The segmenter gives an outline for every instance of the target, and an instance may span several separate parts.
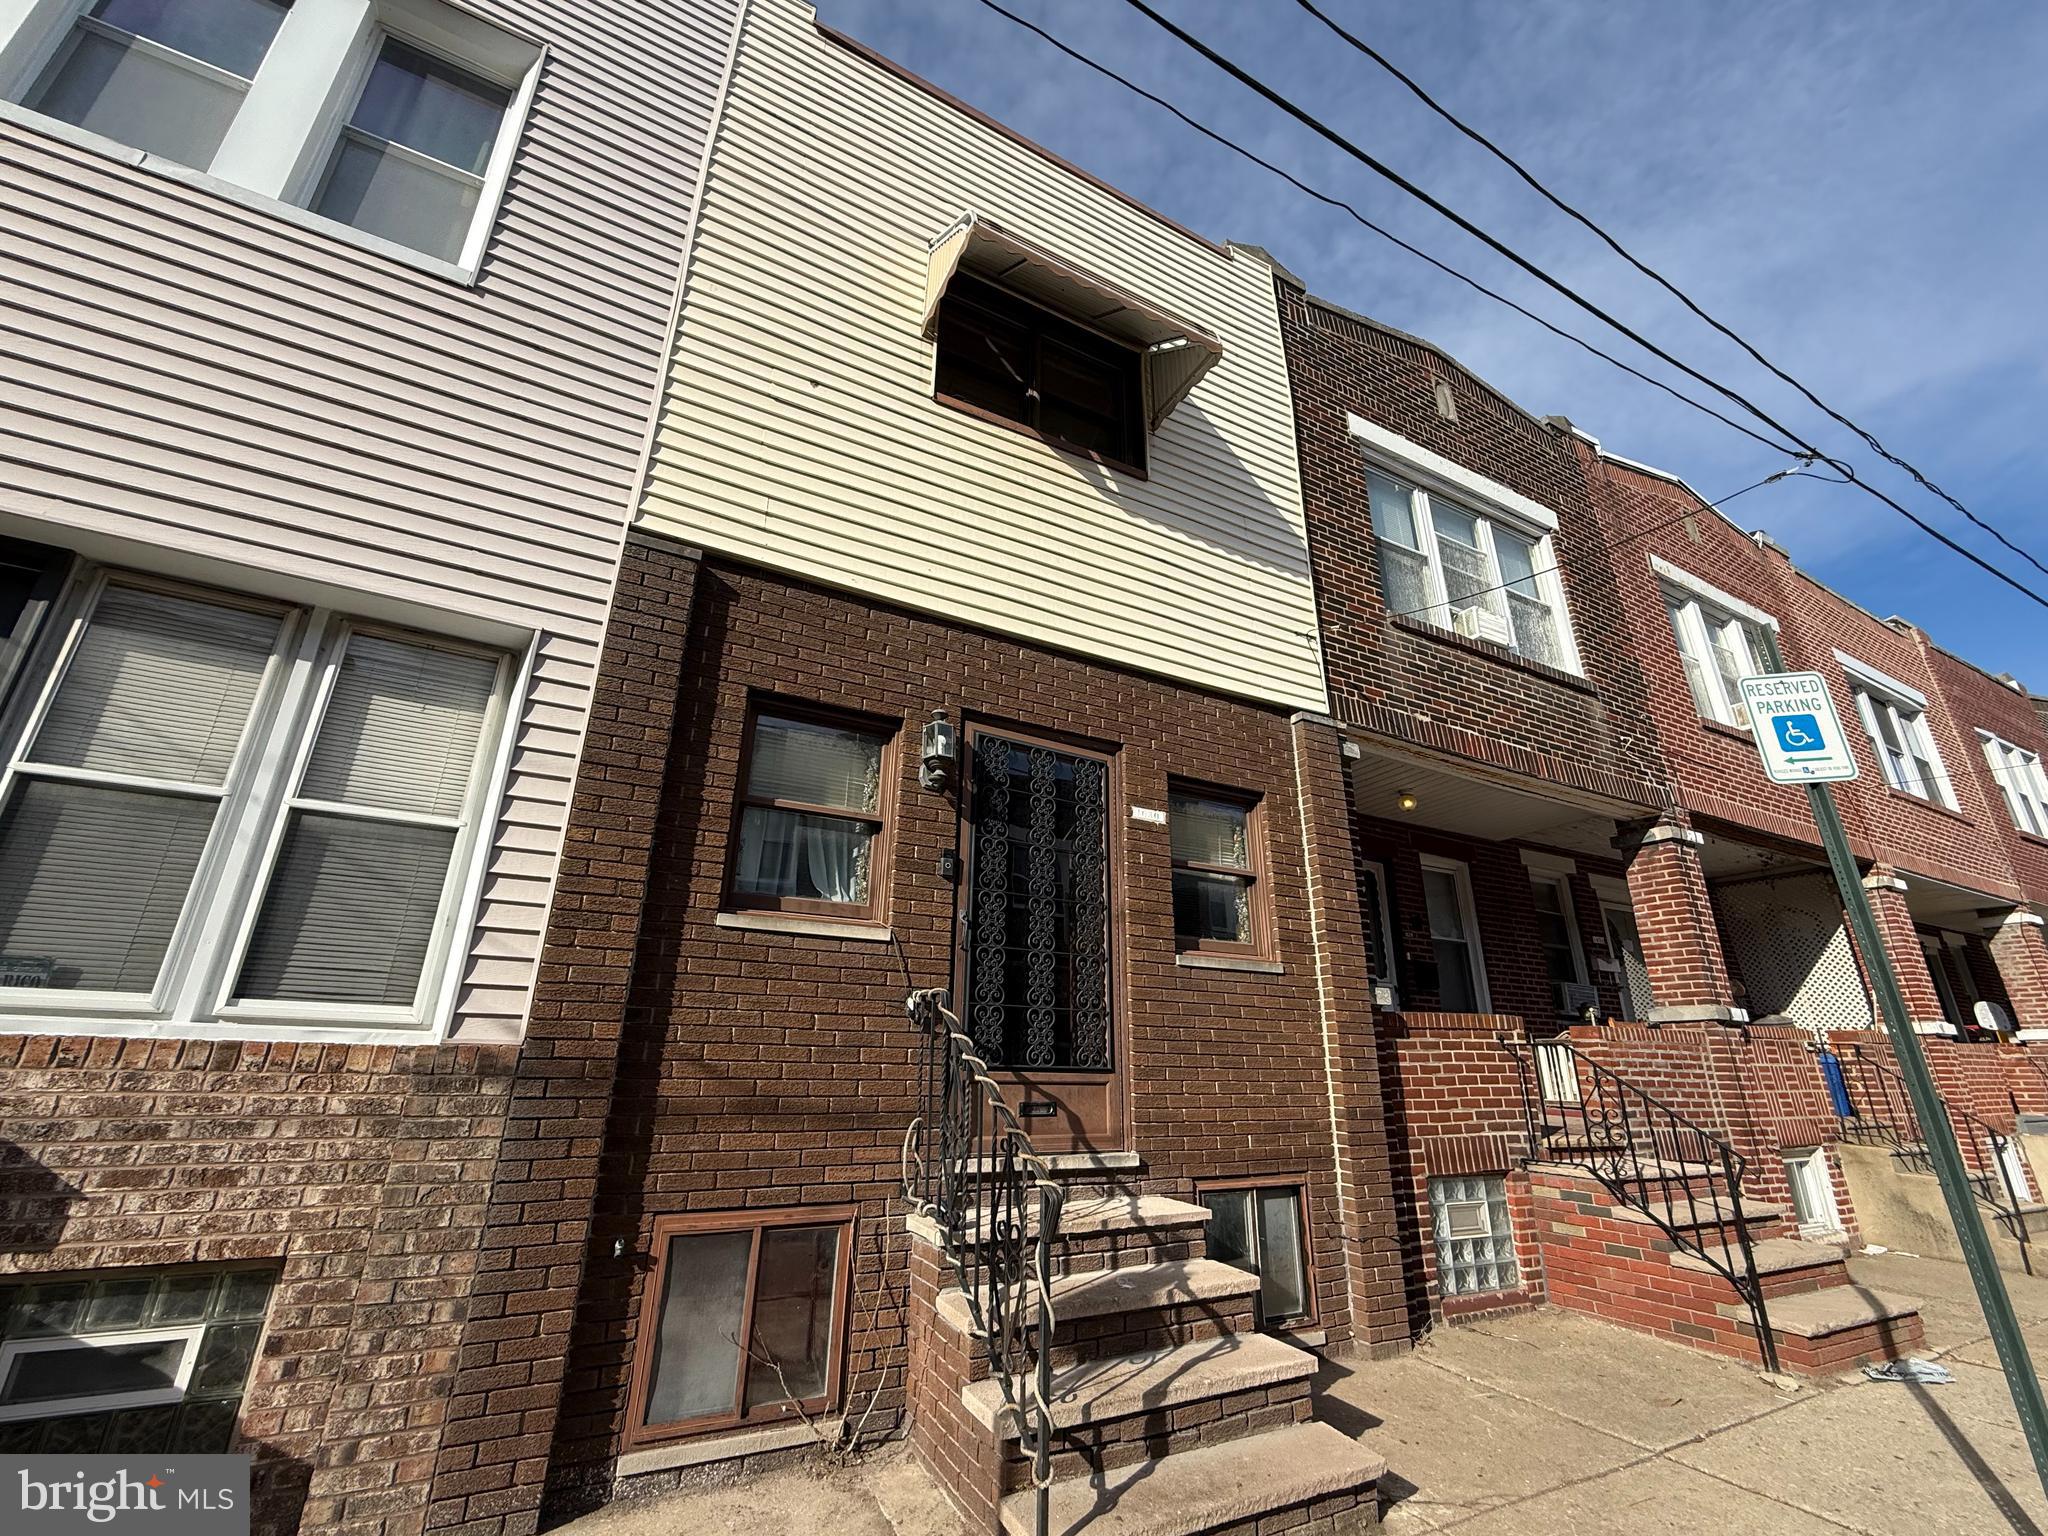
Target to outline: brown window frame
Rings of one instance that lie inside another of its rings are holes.
[[[762,1427],[831,1411],[840,1402],[851,1317],[851,1271],[859,1211],[855,1205],[683,1213],[656,1218],[651,1238],[652,1262],[634,1321],[627,1413],[621,1444],[627,1449],[663,1444],[740,1428]],[[749,1411],[745,1406],[745,1385],[751,1356],[741,1344],[730,1412],[652,1426],[644,1422],[659,1337],[671,1239],[682,1234],[752,1231],[753,1237],[739,1335],[743,1341],[751,1335],[763,1232],[789,1227],[838,1227],[840,1236],[824,1391],[803,1400],[786,1400]]]
[[[774,912],[877,925],[885,923],[891,866],[891,804],[894,796],[901,731],[900,721],[769,695],[757,695],[748,700],[735,784],[723,888],[723,910],[738,912]],[[805,897],[781,897],[742,892],[736,883],[744,817],[749,808],[773,809],[868,825],[872,828],[868,896],[864,903],[845,903]],[[882,737],[876,809],[871,813],[850,812],[842,808],[749,793],[758,723],[763,715]]]
[[[1023,381],[1027,396],[1026,417],[1020,418],[949,392],[943,387],[944,352],[935,353],[934,400],[953,409],[1034,438],[1066,453],[1146,479],[1148,425],[1144,409],[1144,359],[1141,351],[1078,320],[984,279],[962,274],[955,277],[939,303],[939,336],[944,337],[948,307],[962,304],[1027,331],[1030,350],[1029,377]],[[1047,341],[1103,363],[1113,360],[1122,370],[1122,432],[1124,453],[1107,452],[1070,441],[1042,427],[1039,416],[1043,350]]]
[[[1265,961],[1276,958],[1264,811],[1265,797],[1258,793],[1175,777],[1168,781],[1168,829],[1170,876],[1185,871],[1247,881],[1250,891],[1249,923],[1253,938],[1249,944],[1183,936],[1175,920],[1174,940],[1177,953]],[[1177,794],[1240,807],[1246,815],[1247,865],[1243,868],[1181,859],[1171,854],[1173,801]]]
[[[1305,1171],[1264,1175],[1197,1180],[1194,1189],[1195,1202],[1200,1204],[1203,1195],[1247,1191],[1254,1195],[1254,1224],[1256,1220],[1256,1193],[1269,1190],[1292,1190],[1296,1201],[1298,1225],[1301,1236],[1305,1313],[1269,1325],[1262,1316],[1258,1324],[1260,1331],[1294,1333],[1319,1326],[1320,1314],[1316,1280],[1316,1251],[1308,1197],[1308,1177]],[[1206,1223],[1204,1240],[1206,1252]]]

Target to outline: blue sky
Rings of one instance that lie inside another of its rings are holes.
[[[1995,0],[1672,4],[1635,0],[1318,0],[1701,303],[2048,564],[2048,295],[2048,7]],[[1265,245],[1323,296],[1434,340],[1531,411],[1566,414],[1612,451],[1673,470],[1714,498],[1783,466],[1771,451],[1601,363],[1416,261],[967,0],[820,0],[820,17],[1203,234]],[[1175,20],[1613,312],[1855,465],[1924,517],[2044,591],[2048,578],[1993,544],[1715,336],[1287,0],[1155,0]],[[1766,527],[1804,568],[1879,614],[1911,617],[1947,647],[2048,694],[2048,613],[1936,545],[1868,495],[1796,479],[1747,495],[1728,509],[1746,527]],[[1595,323],[1110,0],[1004,0],[1013,9],[1539,313],[1593,338]],[[1612,336],[1600,344],[1660,376],[1666,371]]]

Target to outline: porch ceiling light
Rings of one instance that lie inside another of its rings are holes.
[[[1402,790],[1397,793],[1396,800],[1398,807],[1405,812],[1412,812],[1418,807],[1418,798],[1412,791]]]

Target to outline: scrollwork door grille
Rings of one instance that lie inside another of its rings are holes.
[[[969,868],[964,951],[966,1015],[972,1038],[990,1065],[1016,1071],[1107,1071],[1112,1069],[1108,763],[1100,757],[982,731],[971,753]]]

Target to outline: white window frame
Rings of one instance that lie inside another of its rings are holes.
[[[198,1360],[205,1323],[174,1326],[11,1339],[0,1345],[0,1386],[7,1381],[17,1359],[24,1355],[71,1349],[153,1343],[176,1339],[185,1340],[175,1380],[170,1386],[120,1393],[94,1394],[30,1403],[0,1404],[0,1422],[84,1412],[109,1412],[124,1409],[182,1402]]]
[[[1831,1165],[1824,1147],[1782,1150],[1780,1154],[1789,1185],[1796,1192],[1801,1188],[1802,1171],[1812,1179],[1806,1186],[1808,1193],[1814,1196],[1819,1211],[1813,1219],[1798,1226],[1802,1236],[1816,1237],[1840,1234],[1842,1230],[1839,1208],[1834,1195]]]
[[[1924,694],[1839,650],[1833,653],[1846,674],[1857,711],[1886,784],[1898,792],[1950,810],[1959,810],[1950,775],[1925,720],[1929,701]],[[1903,751],[1910,758],[1917,757],[1932,767],[1931,784],[1909,784],[1910,770],[1893,762],[1882,732],[1882,724],[1891,724]]]
[[[1387,969],[1391,974],[1372,978],[1398,988],[1400,983],[1399,935],[1393,926],[1392,897],[1387,868],[1381,860],[1360,860],[1362,868],[1372,877],[1369,898]]]
[[[1590,973],[1579,930],[1569,875],[1531,865],[1528,870],[1531,887],[1547,886],[1557,893],[1563,918],[1566,925],[1575,971],[1574,984],[1582,986],[1590,984]]]
[[[1466,940],[1472,966],[1476,1013],[1491,1014],[1493,1010],[1479,925],[1475,905],[1469,865],[1462,861],[1443,856],[1425,853],[1417,856],[1424,872],[1433,870],[1451,875],[1466,931]],[[1424,911],[1427,921],[1428,903],[1425,888]],[[1435,936],[1432,928],[1432,961]],[[1441,987],[1439,981],[1439,998],[1441,1006]]]
[[[2048,772],[2044,772],[2040,755],[1980,727],[1977,732],[1987,764],[2017,831],[2033,837],[2048,839]]]
[[[1548,609],[1557,632],[1562,659],[1561,671],[1580,676],[1585,675],[1556,552],[1557,515],[1529,498],[1353,414],[1348,425],[1369,467],[1408,489],[1419,545],[1412,550],[1424,559],[1431,602],[1423,612],[1406,615],[1448,631],[1455,628],[1432,511],[1432,496],[1475,520],[1488,579],[1486,596],[1499,598],[1499,610],[1508,614],[1509,650],[1514,650],[1511,608],[1497,550],[1496,526],[1532,543],[1531,565],[1538,596]],[[1375,543],[1386,540],[1375,522]]]
[[[0,986],[0,1034],[67,1032],[174,1038],[271,1039],[363,1044],[440,1037],[452,1016],[459,971],[457,942],[472,929],[516,730],[515,700],[527,691],[535,649],[519,654],[477,642],[106,566],[80,564],[25,672],[35,685],[19,689],[0,721],[0,808],[8,804],[18,777],[120,784],[120,775],[23,765],[21,760],[51,704],[102,595],[111,583],[280,615],[280,635],[257,689],[246,730],[220,786],[187,786],[221,804],[152,992],[140,994]],[[454,825],[456,836],[420,982],[410,1007],[234,999],[232,994],[292,807],[302,805],[361,818],[365,809],[297,799],[296,792],[351,633],[382,635],[495,659],[497,671],[461,818],[422,818],[376,810],[370,819]],[[180,787],[149,779],[152,791],[177,793]]]
[[[1726,647],[1740,677],[1763,673],[1766,658],[1751,640],[1750,629],[1777,631],[1778,619],[1654,555],[1649,561],[1660,588],[1689,691],[1701,717],[1739,730],[1749,730],[1746,706],[1721,673],[1715,652],[1717,641]],[[1697,668],[1698,684],[1692,679]]]
[[[197,187],[347,243],[466,285],[478,280],[546,59],[546,45],[448,0],[294,0],[211,163],[203,170],[184,166],[20,105],[94,0],[0,0],[0,121],[15,122],[135,167]],[[311,211],[331,159],[386,37],[395,38],[507,90],[511,94],[461,256],[453,263]]]

